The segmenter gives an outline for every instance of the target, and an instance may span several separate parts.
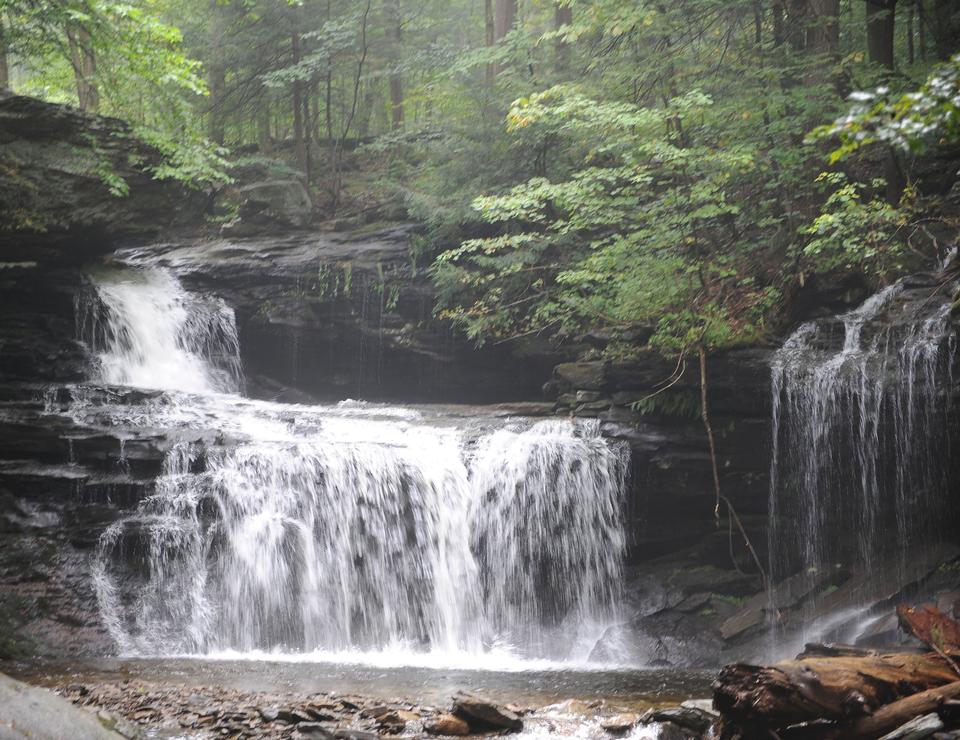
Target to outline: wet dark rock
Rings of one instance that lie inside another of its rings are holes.
[[[670,723],[702,735],[706,732],[716,719],[716,715],[702,710],[694,706],[679,706],[659,710],[654,713],[653,718],[656,722]]]
[[[472,729],[500,729],[518,731],[523,728],[523,722],[517,714],[505,708],[471,694],[461,692],[454,697],[453,702],[454,714],[466,720]]]
[[[639,618],[630,622],[608,628],[592,650],[590,656],[591,661],[614,663],[633,663],[639,665],[678,668],[707,668],[719,664],[723,643],[717,631],[714,616],[700,612],[692,614],[670,609]]]
[[[692,732],[671,723],[663,723],[659,729],[658,740],[691,740],[695,737],[701,738],[703,735],[696,735]]]
[[[220,296],[236,310],[245,373],[254,379],[249,391],[266,398],[338,400],[348,399],[483,403],[536,400],[554,365],[570,356],[571,350],[561,350],[534,338],[480,348],[434,316],[436,294],[428,272],[413,266],[410,243],[413,226],[395,225],[385,229],[350,232],[321,232],[161,244],[117,254],[120,259],[131,263],[169,266],[190,289]]]

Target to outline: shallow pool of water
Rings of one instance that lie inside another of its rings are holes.
[[[225,660],[186,658],[164,659],[100,659],[0,664],[0,670],[34,684],[56,686],[72,682],[113,682],[142,679],[157,683],[183,684],[188,687],[213,685],[247,691],[272,691],[302,694],[333,692],[403,700],[422,705],[445,705],[457,690],[475,691],[495,701],[540,707],[571,699],[589,702],[598,700],[626,709],[642,709],[710,695],[711,671],[647,670],[605,670],[587,671],[563,669],[519,671],[477,670],[417,667],[379,667],[370,665],[280,660]]]

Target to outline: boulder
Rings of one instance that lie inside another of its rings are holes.
[[[96,716],[76,707],[68,701],[45,689],[32,687],[0,673],[0,740],[13,740],[28,737],[70,740],[119,740],[124,736],[104,726]]]
[[[223,226],[222,234],[232,236],[247,236],[278,229],[301,229],[307,226],[313,218],[313,204],[308,191],[300,180],[278,180],[260,182],[245,186],[240,191],[241,202],[236,219]]]
[[[519,731],[523,728],[523,722],[516,713],[474,695],[461,692],[453,698],[454,714],[466,720],[472,729],[484,730],[491,729]]]
[[[601,723],[601,728],[614,735],[620,735],[626,733],[640,722],[640,717],[632,713],[624,713],[602,720]]]
[[[704,735],[716,719],[715,713],[705,711],[695,706],[681,706],[665,708],[656,712],[653,717],[656,722],[671,723],[685,729]]]
[[[428,734],[447,736],[462,736],[470,734],[471,730],[470,725],[464,720],[452,714],[442,714],[424,723],[424,729]]]
[[[570,362],[557,365],[554,370],[554,381],[558,389],[565,392],[584,390],[589,391],[600,391],[605,389],[607,385],[607,374],[608,364],[604,362]]]

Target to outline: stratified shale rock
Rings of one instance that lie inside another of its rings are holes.
[[[155,237],[175,227],[195,224],[205,208],[204,194],[187,190],[175,182],[155,179],[151,170],[163,162],[161,153],[137,139],[123,122],[82,112],[75,108],[0,92],[0,262],[79,262],[90,255],[107,253],[123,241]]]

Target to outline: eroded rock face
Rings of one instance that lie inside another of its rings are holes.
[[[277,236],[161,244],[120,253],[116,257],[136,266],[169,268],[193,291],[221,296],[235,311],[249,392],[260,397],[294,400],[286,389],[294,388],[308,398],[331,400],[358,398],[412,403],[427,402],[485,403],[540,399],[540,386],[566,354],[551,346],[524,344],[489,345],[480,349],[434,316],[435,295],[429,274],[413,265],[410,247],[411,226],[395,226],[384,230],[359,232],[314,232]]]
[[[0,92],[0,223],[0,260],[7,262],[59,262],[78,263],[92,255],[107,253],[126,240],[151,238],[177,227],[197,224],[207,200],[201,193],[187,191],[175,182],[155,180],[149,169],[161,163],[161,153],[137,140],[123,122],[82,112],[74,108]],[[110,193],[122,184],[129,191],[124,195]]]
[[[91,575],[96,545],[103,530],[151,493],[169,443],[163,435],[146,435],[136,439],[124,439],[122,429],[112,434],[99,427],[81,424],[62,412],[73,402],[68,392],[57,394],[40,385],[0,384],[0,659],[32,656],[101,655],[114,653],[115,647],[101,618]],[[124,404],[123,396],[105,390],[105,396]]]

